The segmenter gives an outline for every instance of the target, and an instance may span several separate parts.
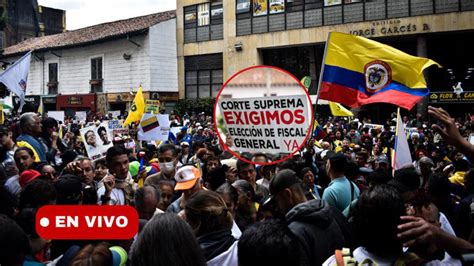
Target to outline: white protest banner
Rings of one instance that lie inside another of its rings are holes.
[[[109,120],[108,123],[108,127],[110,130],[119,129],[117,128],[122,128],[123,124],[123,120]]]
[[[142,117],[138,130],[138,140],[143,141],[155,141],[157,140],[164,141],[168,140],[169,133],[170,127],[169,115],[165,115],[151,114],[145,113]]]
[[[288,153],[292,153],[298,150],[303,143],[308,133],[308,130],[311,124],[309,113],[309,104],[306,95],[296,95],[292,96],[281,96],[250,98],[241,98],[237,99],[223,98],[219,98],[219,109],[229,136],[232,138],[233,144],[230,148],[234,151],[245,152]]]
[[[120,110],[116,110],[114,111],[109,111],[108,110],[107,115],[112,114],[113,119],[114,118],[118,118],[121,114],[121,111]]]
[[[111,130],[109,130],[107,123],[103,122],[98,126],[93,125],[80,130],[80,133],[83,139],[87,154],[90,159],[95,160],[100,158],[105,157],[107,151],[113,144],[111,140]]]
[[[373,124],[365,123],[363,126],[363,128],[376,129],[383,129],[383,125],[377,124]]]
[[[64,123],[65,114],[64,111],[48,111],[47,114],[47,116],[55,119],[58,121],[60,121]]]
[[[85,122],[87,118],[87,112],[83,111],[77,111],[75,114],[76,120],[81,122]]]

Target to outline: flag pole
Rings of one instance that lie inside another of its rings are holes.
[[[313,110],[313,117],[315,120],[316,116],[317,105],[318,103],[320,90],[322,82],[322,76],[324,72],[325,61],[326,57],[328,44],[330,37],[330,32],[329,32],[325,46],[322,63],[319,79],[318,84],[317,95],[316,93],[315,103],[312,104],[315,106]],[[311,136],[310,140],[312,138],[314,131],[314,121],[312,121],[311,132]]]

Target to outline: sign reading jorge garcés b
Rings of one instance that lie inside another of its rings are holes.
[[[219,98],[219,104],[220,112],[227,129],[227,137],[231,137],[233,141],[233,146],[229,148],[234,151],[246,152],[285,153],[294,153],[303,143],[307,135],[310,125],[310,119],[308,115],[309,105],[306,95],[297,95],[295,96],[279,96],[255,98],[245,98],[233,99]]]

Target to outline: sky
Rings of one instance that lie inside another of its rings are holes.
[[[171,10],[176,8],[176,0],[38,0],[39,5],[66,10],[66,26],[67,30],[72,30],[97,24],[155,13],[163,11]]]

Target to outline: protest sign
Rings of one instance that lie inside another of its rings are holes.
[[[298,150],[306,138],[311,122],[309,115],[309,104],[306,95],[296,95],[292,96],[278,96],[268,97],[232,99],[228,98],[220,98],[218,102],[221,116],[229,137],[233,140],[233,144],[230,148],[234,151],[245,152],[288,153],[292,153]]]
[[[112,114],[112,118],[117,118],[121,115],[121,111],[120,110],[116,110],[114,111],[108,111],[107,114],[109,117],[109,114]]]
[[[169,115],[149,114],[145,113],[142,118],[138,130],[138,140],[143,141],[154,141],[159,140],[164,141],[168,140],[169,133],[170,129]]]
[[[146,104],[145,111],[146,113],[159,114],[160,110],[160,106],[161,104],[159,100],[145,100]]]
[[[64,111],[48,111],[47,116],[55,119],[58,121],[60,121],[64,123],[64,118],[65,116]]]
[[[101,158],[105,156],[108,148],[109,148],[113,145],[112,140],[111,130],[109,130],[107,123],[103,122],[98,126],[93,125],[80,130],[80,133],[84,141],[84,143],[88,157],[93,160]]]
[[[85,122],[87,118],[87,112],[83,111],[77,111],[75,114],[76,120],[81,122]]]
[[[108,128],[113,131],[115,129],[122,128],[123,124],[123,120],[109,120],[108,123]]]

